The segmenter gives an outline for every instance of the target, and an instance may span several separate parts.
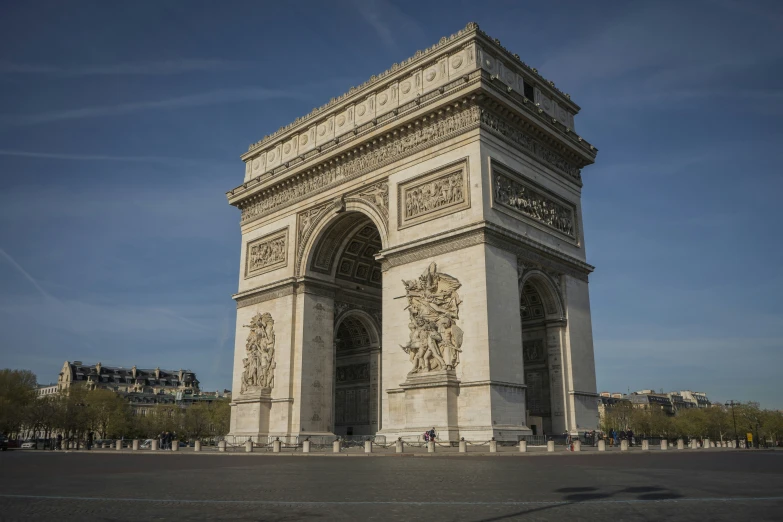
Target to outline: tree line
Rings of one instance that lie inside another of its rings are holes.
[[[600,426],[604,432],[632,430],[637,437],[657,437],[671,439],[682,437],[725,441],[735,439],[746,440],[746,433],[752,433],[754,442],[762,440],[779,441],[783,436],[783,412],[779,411],[761,409],[758,403],[752,402],[737,404],[733,408],[720,405],[703,408],[690,408],[678,410],[673,416],[658,408],[643,409],[635,407],[628,401],[620,401],[607,409]]]
[[[135,413],[130,403],[120,395],[110,390],[102,389],[89,390],[81,385],[72,385],[67,394],[55,394],[39,398],[36,392],[37,380],[35,375],[27,370],[1,369],[0,374],[0,433],[16,439],[38,438],[49,439],[61,434],[64,438],[82,440],[91,432],[96,439],[138,439],[155,438],[162,432],[176,433],[181,439],[199,439],[223,436],[229,432],[230,407],[227,400],[216,400],[209,403],[196,403],[184,408],[174,404],[156,404],[149,407],[145,415]]]

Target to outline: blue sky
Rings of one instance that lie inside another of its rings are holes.
[[[670,2],[448,2],[359,1],[329,2],[182,2],[5,2],[0,13],[0,367],[31,368],[43,383],[55,379],[63,360],[194,369],[206,390],[230,386],[239,249],[238,211],[226,203],[224,193],[243,181],[242,151],[262,137],[473,21],[570,95],[582,108],[575,129],[600,149],[597,164],[584,169],[583,203],[588,261],[597,267],[590,282],[599,391],[650,388],[705,390],[714,400],[757,400],[767,407],[782,408],[783,318],[778,303],[783,291],[780,202],[783,101],[783,48],[779,40],[783,9],[779,2],[712,1]]]

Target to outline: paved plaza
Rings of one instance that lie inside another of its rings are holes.
[[[218,453],[84,452],[7,452],[1,455],[0,519],[7,520],[145,520],[168,519],[205,520],[426,520],[430,521],[571,520],[780,520],[783,509],[783,451],[686,450],[666,452],[596,452],[516,455],[509,452],[460,454],[441,452],[434,456],[410,452],[403,457],[392,455],[367,457],[352,450],[339,456],[320,455]]]

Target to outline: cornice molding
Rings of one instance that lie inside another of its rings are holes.
[[[415,55],[399,63],[395,63],[388,70],[376,75],[357,87],[352,87],[344,94],[313,110],[308,114],[281,128],[248,147],[249,152],[254,152],[278,139],[285,140],[284,135],[306,123],[319,118],[323,118],[336,113],[350,103],[358,101],[374,90],[382,89],[391,81],[401,79],[418,67],[427,66],[429,62],[435,61],[443,55],[473,41],[480,42],[489,50],[501,56],[508,62],[506,66],[511,66],[516,72],[540,85],[552,93],[559,103],[566,106],[575,114],[579,112],[580,107],[571,100],[570,96],[556,88],[554,83],[541,76],[536,69],[521,61],[519,55],[512,53],[500,44],[500,40],[491,37],[479,28],[478,24],[470,22],[464,28],[448,37],[443,37],[433,46],[416,52]]]
[[[536,159],[571,182],[581,186],[580,166],[591,163],[585,156],[577,155],[542,132],[536,132],[536,127],[512,111],[501,107],[498,103],[487,97],[482,97],[478,103],[470,97],[462,97],[428,114],[423,114],[401,126],[373,139],[289,177],[246,184],[229,195],[229,201],[242,210],[241,224],[246,224],[349,181],[467,132],[480,128]]]

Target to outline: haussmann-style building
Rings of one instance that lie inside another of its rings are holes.
[[[245,180],[227,193],[229,203],[241,210],[241,247],[231,425],[231,434],[237,437],[367,435],[414,438],[434,426],[441,440],[515,440],[533,433],[575,433],[598,428],[598,412],[588,282],[593,267],[587,263],[581,205],[582,169],[594,162],[597,150],[578,134],[575,118],[580,108],[561,90],[473,23],[252,145],[244,155]]]

